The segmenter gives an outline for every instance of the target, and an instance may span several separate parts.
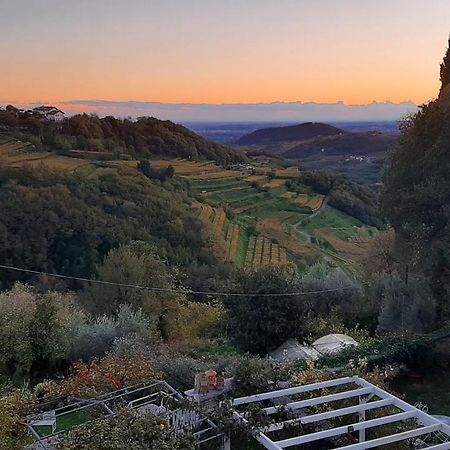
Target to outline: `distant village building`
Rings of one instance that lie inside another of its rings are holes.
[[[240,164],[235,164],[230,167],[232,171],[233,170],[240,171],[241,173],[248,174],[254,174],[255,172],[255,167],[250,165]]]
[[[32,114],[36,117],[41,119],[54,122],[59,122],[65,119],[65,113],[59,109],[53,106],[48,106],[42,105],[31,110]]]

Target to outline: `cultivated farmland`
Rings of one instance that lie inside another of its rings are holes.
[[[176,175],[189,181],[191,195],[197,199],[193,204],[199,218],[204,224],[217,256],[246,270],[258,270],[268,265],[295,263],[301,268],[322,260],[356,271],[361,260],[377,230],[366,226],[357,220],[326,205],[324,196],[311,191],[293,192],[286,187],[286,179],[298,177],[298,169],[273,169],[265,165],[256,166],[250,174],[248,170],[228,170],[210,161],[199,162],[180,159],[156,159],[149,161],[153,168],[164,169],[170,165],[174,167]],[[120,171],[136,171],[138,162],[134,160],[109,160],[95,161],[93,151],[86,158],[84,153],[71,152],[63,154],[35,150],[31,144],[9,139],[0,140],[0,163],[14,167],[28,166],[33,167],[43,165],[53,170],[75,172],[88,177]]]

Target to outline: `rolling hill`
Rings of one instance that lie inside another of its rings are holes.
[[[237,140],[237,144],[242,145],[268,145],[289,141],[299,141],[326,136],[335,136],[345,132],[338,128],[327,124],[310,122],[292,126],[264,128],[258,130],[243,136]]]
[[[324,168],[333,169],[346,174],[357,181],[366,182],[377,182],[381,180],[386,154],[395,147],[397,140],[395,136],[383,134],[378,132],[348,132],[333,126],[321,123],[306,123],[298,125],[285,127],[269,128],[257,130],[238,139],[237,144],[251,147],[248,155],[260,153],[271,154],[293,161],[300,162],[303,167],[319,169]]]
[[[75,150],[79,151],[92,152],[92,159],[109,159],[117,157],[126,158],[146,158],[154,156],[175,158],[179,157],[194,160],[213,160],[223,164],[246,162],[246,157],[242,151],[209,141],[183,126],[169,121],[164,121],[151,117],[142,117],[135,120],[117,118],[110,116],[100,118],[94,115],[80,114],[71,117],[57,123],[39,119],[32,115],[30,111],[22,111],[11,107],[5,110],[0,110],[0,130],[5,136],[23,141],[31,142],[37,150],[49,150],[61,153]]]

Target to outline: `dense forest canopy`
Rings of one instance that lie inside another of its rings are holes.
[[[202,225],[193,214],[183,183],[178,180],[167,182],[151,181],[143,175],[122,169],[117,173],[105,173],[91,179],[75,174],[54,172],[44,169],[16,169],[0,168],[0,257],[3,263],[40,270],[76,276],[89,276],[96,271],[96,266],[109,251],[121,243],[137,240],[154,243],[158,248],[161,255],[174,265],[188,266],[205,263],[215,265],[212,255],[205,247],[207,243],[202,234]],[[8,283],[16,279],[17,274],[2,272],[2,281]]]
[[[113,157],[128,155],[134,158],[148,158],[152,156],[179,157],[194,160],[203,159],[214,160],[223,164],[242,162],[246,160],[245,154],[241,151],[208,141],[181,125],[148,117],[142,117],[135,120],[117,118],[109,116],[103,118],[93,115],[81,114],[75,115],[57,124],[41,120],[29,114],[21,112],[16,109],[9,108],[0,114],[0,128],[19,139],[32,142],[37,148],[57,150],[70,150],[74,149],[87,151],[112,153]]]

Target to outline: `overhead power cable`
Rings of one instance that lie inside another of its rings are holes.
[[[275,297],[298,296],[333,292],[351,289],[355,287],[351,285],[335,288],[310,291],[278,293],[247,293],[204,291],[199,291],[187,289],[171,288],[163,288],[122,283],[102,280],[98,280],[59,274],[21,268],[13,266],[0,264],[0,268],[2,269],[26,273],[83,282],[87,283],[121,287],[134,289],[145,290],[160,292],[166,292],[188,294],[195,294],[213,296],[234,296],[257,297]]]

